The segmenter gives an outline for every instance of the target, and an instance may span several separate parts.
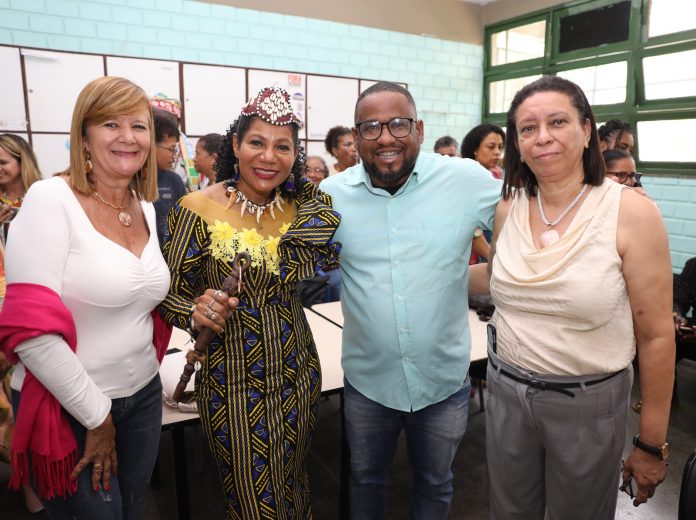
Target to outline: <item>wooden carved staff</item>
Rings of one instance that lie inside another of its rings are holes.
[[[186,355],[186,364],[172,397],[173,401],[180,402],[185,392],[186,387],[195,371],[195,363],[201,363],[205,360],[208,347],[216,333],[211,329],[207,327],[202,327],[196,340],[193,349],[188,351]],[[234,258],[232,265],[232,274],[223,280],[221,291],[225,293],[229,296],[240,295],[243,288],[242,276],[251,264],[250,256],[245,252],[239,252]]]

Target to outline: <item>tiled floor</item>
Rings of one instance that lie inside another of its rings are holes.
[[[647,504],[634,509],[626,495],[620,495],[616,518],[623,520],[669,520],[677,518],[679,490],[684,463],[696,444],[696,364],[684,360],[679,367],[679,382],[680,406],[673,408],[670,431],[672,449],[668,479],[659,487],[656,496]],[[340,451],[340,421],[339,398],[334,396],[321,401],[317,431],[308,463],[312,481],[314,520],[333,520],[338,518]],[[488,490],[485,451],[485,423],[483,414],[478,413],[478,397],[472,406],[468,430],[455,461],[455,489],[450,519],[483,520],[488,518],[487,494]],[[215,519],[224,517],[224,510],[212,464],[204,449],[203,473],[196,472],[193,456],[188,454],[192,519]],[[144,520],[173,520],[177,517],[171,455],[171,435],[164,433],[160,450],[160,485],[152,490],[147,498]],[[400,444],[391,472],[390,519],[400,520],[407,518],[410,479],[404,447]],[[46,517],[26,513],[20,496],[6,490],[7,466],[0,468],[0,519],[5,520],[28,520]],[[637,431],[639,415],[630,411],[629,426],[626,437],[627,452],[633,434]],[[193,437],[190,427],[187,432],[187,444],[192,445]],[[639,394],[634,387],[634,399]]]

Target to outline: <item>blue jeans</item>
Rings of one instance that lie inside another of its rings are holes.
[[[53,520],[134,520],[139,518],[158,452],[161,427],[162,404],[161,397],[162,387],[158,374],[152,381],[132,396],[112,400],[111,412],[116,432],[116,447],[118,459],[118,474],[111,477],[111,491],[93,491],[91,485],[92,466],[88,465],[79,475],[77,492],[68,498],[41,499],[49,518]],[[80,458],[84,452],[86,429],[72,417],[67,415],[78,445],[78,454]],[[12,404],[16,415],[19,404],[20,393],[12,390]]]
[[[413,474],[409,517],[413,520],[446,520],[449,511],[453,489],[452,463],[467,425],[471,385],[467,377],[461,389],[446,399],[415,412],[404,412],[388,408],[367,398],[344,380],[344,407],[346,435],[350,451],[350,516],[351,520],[386,519],[388,499],[388,474],[399,434],[404,428],[406,436],[408,456]]]

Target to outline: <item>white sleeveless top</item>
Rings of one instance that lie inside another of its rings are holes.
[[[539,373],[577,376],[610,373],[628,367],[636,353],[632,316],[620,258],[616,244],[618,213],[623,186],[606,179],[603,184],[590,190],[567,230],[557,242],[537,251],[532,238],[529,215],[529,199],[523,189],[514,198],[506,221],[498,239],[492,269],[491,292],[496,308],[492,321],[497,329],[497,352],[502,359],[528,370]]]

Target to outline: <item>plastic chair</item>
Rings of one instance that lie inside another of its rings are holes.
[[[679,502],[678,520],[691,520],[696,519],[696,450],[694,450],[687,460],[682,479]]]

